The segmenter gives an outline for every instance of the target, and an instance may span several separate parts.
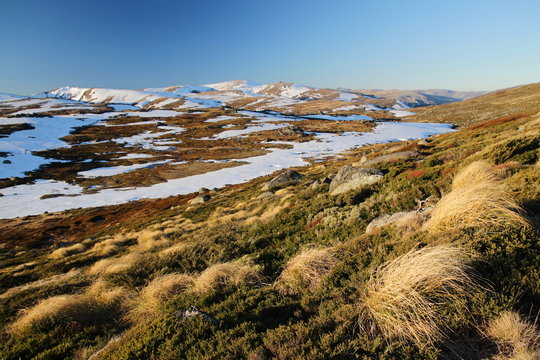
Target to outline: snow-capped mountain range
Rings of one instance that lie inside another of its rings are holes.
[[[337,89],[322,89],[286,82],[267,84],[259,84],[243,80],[230,81],[196,86],[183,85],[135,90],[95,88],[85,88],[66,86],[38,95],[95,103],[122,103],[150,109],[190,109],[225,106],[255,111],[270,110],[286,113],[305,114],[332,111],[367,111],[387,109],[396,109],[439,104],[458,101],[483,94],[483,92],[460,92],[448,90],[359,90]]]

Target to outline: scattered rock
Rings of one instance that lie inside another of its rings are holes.
[[[193,205],[193,204],[197,204],[204,203],[210,200],[211,198],[211,196],[207,194],[206,194],[195,197],[196,198],[191,199],[189,203]]]
[[[429,207],[418,211],[400,212],[393,214],[386,214],[378,217],[369,223],[365,230],[366,234],[370,234],[383,227],[391,225],[395,225],[399,227],[418,227],[424,222],[428,219],[434,207]]]
[[[330,184],[329,190],[332,195],[336,195],[350,191],[366,185],[374,184],[382,179],[383,175],[380,170],[373,168],[369,168],[349,166],[345,166],[340,169]]]
[[[428,146],[430,142],[430,140],[428,139],[421,139],[416,143],[419,145],[424,146]]]
[[[1,192],[0,195],[0,197],[3,197],[4,196]]]
[[[399,212],[391,215],[387,214],[380,216],[371,221],[368,225],[365,230],[366,234],[370,234],[374,232],[374,230],[393,224],[412,214],[416,214],[416,211],[409,212]]]
[[[288,186],[292,185],[296,185],[302,177],[301,174],[293,170],[288,170],[273,178],[262,187],[262,191],[267,191],[277,189]]]
[[[6,164],[11,164],[13,163],[9,160],[4,160],[3,163]]]
[[[274,195],[272,192],[268,191],[262,193],[257,197],[258,199],[270,197]]]
[[[400,151],[402,152],[397,152],[385,155],[379,156],[369,160],[366,159],[365,161],[360,160],[360,163],[362,163],[362,166],[370,166],[379,163],[383,162],[402,161],[417,158],[421,155],[415,151]]]
[[[211,321],[214,325],[215,325],[219,324],[219,320],[212,315],[206,312],[200,310],[196,307],[194,306],[189,309],[181,311],[176,311],[175,315],[180,318],[188,318],[196,316],[201,316],[207,320]]]
[[[210,190],[206,188],[202,187],[204,188],[200,188],[198,192],[199,194],[203,194],[209,192]]]
[[[322,184],[321,181],[317,180],[316,180],[311,184],[310,188],[311,186],[311,189],[316,189]]]
[[[286,127],[280,128],[277,130],[277,134],[281,136],[299,136],[304,137],[309,135],[305,133],[303,129],[295,125],[291,125]]]

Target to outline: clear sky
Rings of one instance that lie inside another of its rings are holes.
[[[191,0],[120,1],[116,0],[0,0],[0,34],[0,92],[31,94],[67,85],[86,87],[135,88],[185,84],[200,84],[238,79],[244,79],[262,83],[288,81],[319,87],[424,89],[429,88],[445,88],[461,90],[489,90],[540,81],[540,1],[536,0],[423,0],[398,1],[394,0]]]

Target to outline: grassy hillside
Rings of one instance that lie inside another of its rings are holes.
[[[540,350],[539,330],[536,322],[540,308],[540,251],[538,219],[540,212],[540,101],[534,101],[540,85],[536,84],[421,111],[417,118],[459,123],[463,129],[424,140],[366,146],[347,153],[344,158],[297,169],[303,176],[297,184],[268,192],[261,189],[269,177],[216,191],[209,202],[190,205],[192,195],[126,205],[124,218],[120,206],[1,222],[4,235],[12,229],[18,241],[3,236],[3,252],[0,262],[0,296],[1,358],[8,359],[272,359],[539,359]],[[347,165],[359,167],[364,163],[383,173],[382,180],[332,196],[327,181]],[[46,229],[64,242],[41,236],[40,229]],[[86,222],[83,235],[75,230],[78,222]]]
[[[411,118],[412,121],[439,122],[451,123],[463,127],[490,120],[506,121],[510,121],[517,117],[526,117],[538,113],[540,100],[540,82],[489,93],[485,95],[459,102],[446,104],[434,107],[423,107],[415,108],[414,111],[417,115]]]

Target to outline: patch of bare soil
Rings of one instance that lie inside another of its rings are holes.
[[[0,125],[0,137],[4,137],[18,131],[35,129],[35,127],[28,123],[21,123],[17,124]]]

